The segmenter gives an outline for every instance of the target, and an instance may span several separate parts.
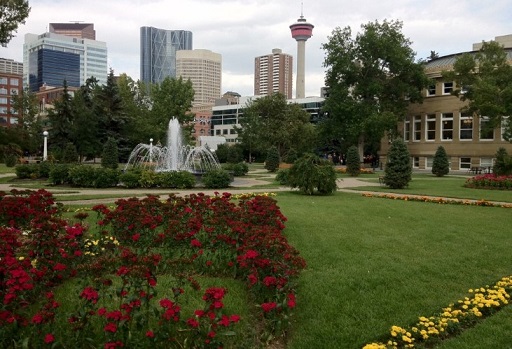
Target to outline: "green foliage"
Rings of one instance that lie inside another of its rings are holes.
[[[224,144],[220,144],[217,146],[217,150],[215,151],[215,155],[216,155],[219,162],[222,163],[226,163],[228,158],[229,148],[231,147],[226,143],[222,143]]]
[[[348,148],[347,153],[346,159],[347,173],[352,176],[359,176],[359,175],[361,171],[361,162],[359,156],[358,148],[356,146],[352,146]]]
[[[445,150],[443,146],[439,146],[434,156],[433,160],[432,173],[437,176],[440,177],[448,174],[449,172],[449,160]]]
[[[277,171],[276,177],[275,177],[277,182],[282,185],[286,185],[289,186],[289,175],[290,169],[281,169]]]
[[[244,162],[241,162],[237,163],[229,163],[222,166],[224,170],[232,172],[234,176],[238,177],[239,176],[243,176],[247,174],[249,170],[249,169],[248,165]]]
[[[229,187],[229,186],[232,181],[230,174],[226,170],[220,169],[215,169],[207,172],[202,175],[201,181],[204,186],[209,189],[220,189]]]
[[[459,97],[461,101],[467,101],[466,106],[462,111],[471,114],[489,117],[489,125],[493,128],[500,127],[504,116],[512,115],[512,105],[510,102],[512,94],[512,67],[509,63],[509,59],[506,52],[501,43],[491,41],[482,43],[482,49],[476,53],[467,53],[458,57],[453,67],[453,71],[443,72],[443,80],[455,82],[455,88],[452,92],[452,94]],[[512,135],[512,122],[506,122],[504,125],[504,138],[512,142],[512,138],[507,138]]]
[[[22,151],[20,147],[15,143],[9,143],[0,147],[3,154],[4,162],[7,167],[13,167],[17,164],[18,160],[18,158],[22,156]]]
[[[505,148],[501,147],[500,147],[497,152],[495,156],[496,156],[495,164],[493,168],[493,173],[498,176],[504,175],[508,175],[512,174],[512,156],[508,155],[508,154]]]
[[[54,164],[51,168],[51,170],[49,176],[49,182],[54,185],[67,184],[71,184],[71,180],[69,171],[71,166],[68,164]]]
[[[384,183],[392,189],[401,189],[407,186],[411,180],[412,170],[410,159],[410,155],[406,145],[401,138],[397,138],[392,143],[387,156],[387,163],[385,168]]]
[[[277,171],[279,167],[280,161],[279,153],[277,148],[273,146],[274,147],[270,147],[267,151],[267,155],[265,161],[265,167],[269,172],[273,172]]]
[[[74,114],[72,106],[72,98],[69,92],[67,83],[64,79],[63,86],[63,92],[60,98],[53,103],[53,108],[48,109],[48,119],[51,125],[50,133],[48,139],[49,150],[55,154],[56,154],[58,159],[61,159],[63,151],[68,143],[72,141],[72,133],[74,118]]]
[[[102,167],[114,169],[117,169],[119,165],[119,161],[117,143],[113,138],[108,138],[108,139],[104,146],[102,156],[101,163]]]
[[[16,32],[19,25],[25,23],[25,19],[29,16],[30,9],[28,0],[9,0],[7,1],[2,1],[0,5],[0,46],[6,47],[10,40],[14,37],[13,32]]]
[[[120,171],[116,169],[106,168],[95,168],[94,173],[95,177],[93,183],[93,187],[98,188],[103,188],[116,187],[119,181]]]
[[[62,163],[77,163],[78,161],[78,153],[76,147],[73,143],[69,142],[68,142],[62,153],[61,160]]]
[[[241,162],[243,159],[243,150],[241,146],[242,145],[236,144],[235,145],[229,146],[228,151],[227,158],[227,162],[235,164]]]
[[[95,179],[96,179],[95,168],[91,166],[87,165],[79,165],[70,167],[68,172],[69,174],[70,183],[75,186],[80,187],[94,187]]]
[[[291,148],[286,155],[285,162],[289,164],[293,164],[299,157],[299,155],[295,149],[293,148]]]
[[[309,153],[307,153],[296,161],[290,169],[288,175],[288,179],[289,185],[293,188],[299,188],[300,191],[311,196],[316,193],[323,195],[331,194],[336,191],[337,187],[336,182],[336,173],[332,162],[321,158],[316,155]]]
[[[196,181],[195,176],[191,173],[187,171],[169,171],[167,172],[159,172],[157,182],[160,187],[165,188],[169,188],[188,189],[192,188],[196,185]]]
[[[128,172],[121,173],[119,177],[119,181],[121,185],[127,188],[135,188],[139,187],[139,183],[141,175],[141,171],[126,171]]]
[[[152,188],[157,186],[159,182],[158,177],[158,173],[152,170],[143,170],[140,175],[139,182],[140,187],[145,188]]]
[[[421,90],[429,85],[429,80],[425,74],[423,65],[419,62],[415,62],[415,53],[411,46],[411,41],[403,35],[401,21],[385,21],[381,23],[377,21],[368,23],[361,26],[362,31],[354,36],[350,27],[336,28],[328,38],[328,42],[322,46],[326,53],[324,63],[326,70],[326,84],[329,88],[329,95],[325,101],[323,119],[319,124],[320,140],[329,145],[333,140],[350,144],[374,143],[379,141],[386,130],[395,129],[398,121],[397,116],[405,114],[409,103],[422,102]]]
[[[13,167],[17,164],[18,160],[18,158],[15,154],[9,153],[8,154],[4,154],[4,162],[7,167]]]
[[[39,177],[39,166],[36,164],[21,164],[15,167],[15,172],[18,179],[34,179]]]

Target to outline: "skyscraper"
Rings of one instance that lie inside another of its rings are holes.
[[[311,37],[314,26],[306,21],[302,13],[298,21],[290,26],[292,36],[297,42],[297,69],[296,92],[296,99],[305,98],[305,44],[307,40]]]
[[[293,58],[291,55],[283,53],[281,49],[273,49],[271,54],[266,55],[255,58],[254,85],[254,95],[270,95],[277,92],[281,93],[288,99],[292,99],[293,69]]]
[[[96,33],[94,29],[94,24],[90,23],[84,23],[76,22],[74,23],[50,23],[49,28],[50,33],[54,33],[73,37],[85,39],[96,40]]]
[[[200,108],[205,107],[211,112],[211,107],[215,105],[215,100],[221,98],[222,66],[222,55],[205,49],[197,49],[195,50],[181,50],[176,52],[176,76],[181,77],[185,80],[190,79],[195,93],[193,103],[194,111],[204,111]]]
[[[31,34],[26,34],[23,49],[23,86],[29,86],[30,91],[38,91],[41,86],[45,85],[57,87],[62,86],[65,79],[68,86],[77,87],[84,85],[86,80],[91,77],[95,77],[100,85],[107,83],[107,48],[105,42],[88,39],[84,39],[47,32],[41,35]]]
[[[147,83],[160,83],[167,77],[176,77],[176,52],[179,50],[192,50],[192,32],[181,30],[167,30],[144,26],[140,28],[140,76],[141,80]]]

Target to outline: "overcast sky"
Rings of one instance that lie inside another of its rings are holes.
[[[31,11],[26,23],[19,27],[15,37],[6,48],[0,48],[0,57],[13,59],[22,62],[23,41],[26,33],[41,34],[48,30],[48,23],[81,21],[95,24],[96,40],[107,42],[109,67],[113,68],[116,75],[125,73],[135,79],[139,79],[140,51],[140,26],[152,26],[160,29],[193,31],[193,49],[209,49],[222,55],[222,92],[235,91],[245,96],[253,95],[254,57],[271,53],[272,49],[278,48],[293,56],[296,64],[296,42],[291,37],[289,26],[299,18],[303,2],[303,13],[308,22],[314,25],[313,36],[306,42],[306,96],[318,96],[324,83],[324,69],[322,65],[325,53],[321,48],[336,27],[350,26],[354,35],[359,32],[361,25],[377,20],[399,20],[403,22],[403,34],[413,42],[412,47],[417,54],[416,58],[426,58],[432,50],[442,55],[472,50],[472,43],[493,39],[497,36],[512,34],[512,2],[508,0],[483,1],[479,0],[462,0],[458,1],[436,0],[421,1],[417,0],[192,0],[29,0]]]

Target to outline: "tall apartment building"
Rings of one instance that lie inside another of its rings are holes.
[[[285,96],[288,100],[292,98],[293,70],[293,58],[291,55],[283,53],[281,49],[273,49],[271,54],[266,55],[255,58],[254,83],[254,95],[270,95],[274,93],[279,92]]]
[[[74,23],[50,23],[49,28],[49,32],[52,33],[68,36],[85,39],[96,40],[96,33],[94,29],[94,24],[90,23],[84,23],[76,22]]]
[[[65,79],[68,86],[77,87],[84,85],[86,80],[91,77],[95,77],[100,85],[107,83],[107,48],[105,42],[46,32],[40,35],[32,34],[26,34],[23,49],[23,86],[29,86],[30,91],[37,91],[43,86],[62,86]]]
[[[12,97],[23,93],[22,88],[22,77],[23,67],[22,63],[8,59],[0,58],[0,126],[10,126],[18,123],[18,112],[12,109]]]
[[[183,30],[168,30],[145,26],[140,28],[140,76],[141,80],[147,83],[161,83],[167,77],[176,77],[176,52],[180,50],[192,50],[192,32]]]
[[[222,68],[222,55],[205,49],[197,49],[195,50],[181,50],[176,53],[176,77],[182,77],[185,81],[190,79],[195,93],[193,103],[193,112],[206,111],[211,111],[211,107],[215,105],[215,100],[221,98]]]

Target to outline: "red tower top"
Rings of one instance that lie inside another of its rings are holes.
[[[290,26],[292,37],[293,38],[298,41],[305,41],[309,39],[313,34],[312,33],[314,27],[315,26],[307,22],[302,13],[300,17],[297,21],[297,22],[291,25]]]

